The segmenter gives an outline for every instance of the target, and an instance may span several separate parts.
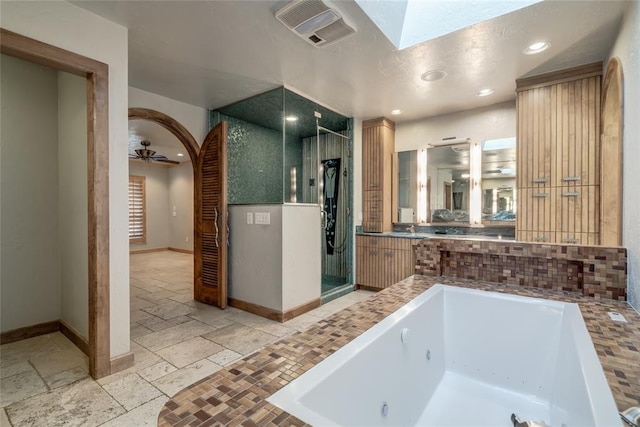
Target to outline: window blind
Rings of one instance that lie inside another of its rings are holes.
[[[146,213],[145,190],[145,177],[141,176],[129,176],[129,235],[130,243],[146,243]]]

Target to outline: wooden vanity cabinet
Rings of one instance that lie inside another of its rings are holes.
[[[395,140],[395,123],[385,117],[364,121],[362,125],[362,180],[363,202],[363,232],[390,232],[392,228],[392,163]]]
[[[357,235],[356,240],[356,283],[359,288],[378,290],[388,287],[414,274],[415,258],[412,243],[417,240],[406,238],[367,236]]]
[[[517,178],[518,210],[516,222],[516,239],[523,241],[599,245],[600,199],[600,103],[602,63],[596,63],[544,75],[517,80]]]

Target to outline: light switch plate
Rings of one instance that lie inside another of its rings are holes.
[[[253,214],[252,212],[248,212],[247,215],[247,224],[253,224]]]
[[[256,212],[255,215],[255,224],[262,225],[269,225],[270,223],[270,213],[268,212]]]

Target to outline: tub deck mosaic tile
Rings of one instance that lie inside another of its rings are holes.
[[[622,301],[598,300],[572,292],[439,277],[413,276],[315,324],[308,329],[285,338],[201,380],[178,393],[166,403],[159,416],[158,426],[303,426],[304,422],[265,401],[266,398],[302,374],[434,284],[441,283],[450,285],[561,301],[578,303],[617,404],[619,411],[640,404],[640,315]],[[607,311],[621,312],[630,323],[616,325],[608,319]]]

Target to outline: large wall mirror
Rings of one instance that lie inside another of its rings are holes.
[[[458,225],[480,224],[480,218],[483,225],[515,226],[517,203],[517,196],[515,188],[516,166],[516,139],[515,137],[483,141],[480,145],[466,141],[458,143],[447,143],[418,150],[398,152],[394,161],[394,222],[402,224],[417,223],[439,225],[445,224]],[[481,196],[475,204],[473,193],[481,190]]]
[[[431,223],[469,223],[470,204],[470,143],[451,145],[427,148],[427,176],[432,184],[430,194],[426,194],[429,202],[429,219]]]
[[[516,166],[516,142],[515,137],[502,139],[483,141],[482,147],[482,224],[497,224],[501,225],[514,223],[516,212],[516,195],[515,188]]]

